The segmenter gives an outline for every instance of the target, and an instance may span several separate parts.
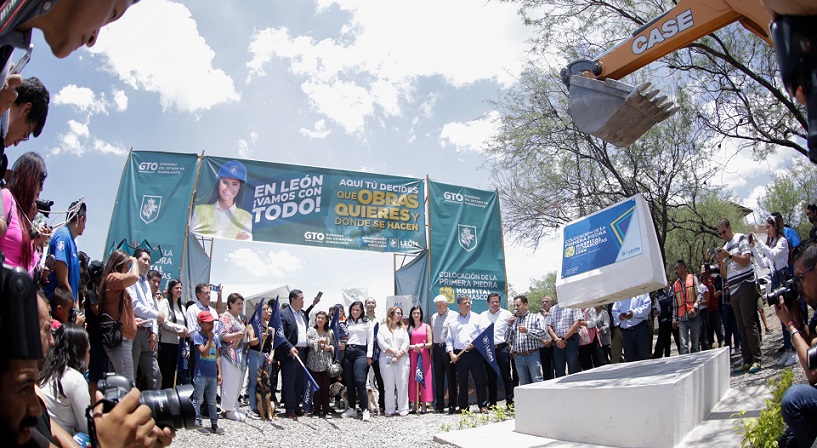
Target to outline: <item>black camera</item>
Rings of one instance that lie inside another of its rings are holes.
[[[768,293],[763,297],[766,304],[771,306],[779,303],[778,297],[783,297],[787,307],[790,307],[793,302],[798,298],[798,293],[796,285],[793,279],[787,279],[782,285]]]
[[[0,317],[2,321],[0,328],[0,335],[7,345],[0,351],[0,355],[8,359],[34,359],[39,360],[43,358],[43,348],[41,344],[37,291],[31,278],[25,270],[19,267],[11,267],[5,264],[5,255],[0,251]]]
[[[52,200],[40,199],[36,199],[35,202],[38,212],[43,214],[47,218],[49,217],[51,210],[52,205],[53,207],[54,201]]]
[[[813,370],[817,369],[817,346],[807,349],[807,365],[809,370]]]
[[[176,429],[188,429],[194,427],[196,415],[194,407],[191,399],[194,388],[190,385],[181,385],[173,389],[167,389],[155,391],[142,391],[140,402],[150,408],[157,427],[170,427]],[[98,381],[98,390],[103,393],[104,397],[102,401],[104,413],[110,412],[113,408],[135,385],[130,379],[124,376],[108,373],[105,378]]]

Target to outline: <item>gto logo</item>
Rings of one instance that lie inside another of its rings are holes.
[[[304,235],[305,240],[314,241],[322,241],[325,239],[325,235],[323,233],[317,232],[305,232]]]
[[[462,202],[464,199],[463,195],[459,193],[445,192],[444,193],[444,199],[448,201],[451,201]]]
[[[138,169],[141,171],[154,171],[158,170],[158,163],[154,162],[142,162],[138,165]]]
[[[694,22],[691,9],[682,12],[675,17],[667,20],[660,25],[650,29],[648,33],[640,35],[633,40],[632,47],[633,54],[640,54],[669,38],[693,26]]]

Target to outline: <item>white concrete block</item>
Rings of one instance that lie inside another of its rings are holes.
[[[571,222],[561,229],[563,247],[555,286],[560,307],[586,307],[604,304],[632,297],[664,287],[667,283],[664,263],[648,204],[640,193],[604,209]]]
[[[675,447],[684,436],[702,422],[729,389],[730,368],[728,348],[723,348],[688,355],[629,363],[613,364],[541,383],[531,384],[515,388],[515,430],[522,433],[566,441],[624,447]]]

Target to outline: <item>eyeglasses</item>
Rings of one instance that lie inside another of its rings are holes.
[[[723,230],[718,231],[718,233],[722,236],[726,234],[727,232],[727,230],[725,229]]]
[[[794,276],[794,281],[796,285],[802,285],[803,277],[804,279],[805,274],[814,269],[817,265],[813,265],[807,269],[800,274],[801,275]]]
[[[32,124],[30,121],[28,124],[28,129],[26,133],[25,137],[21,138],[19,142],[23,142],[28,141],[32,132]]]

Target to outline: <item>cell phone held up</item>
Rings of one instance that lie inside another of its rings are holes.
[[[33,43],[17,61],[11,69],[10,74],[20,74],[23,69],[27,64],[30,60],[33,47]]]

